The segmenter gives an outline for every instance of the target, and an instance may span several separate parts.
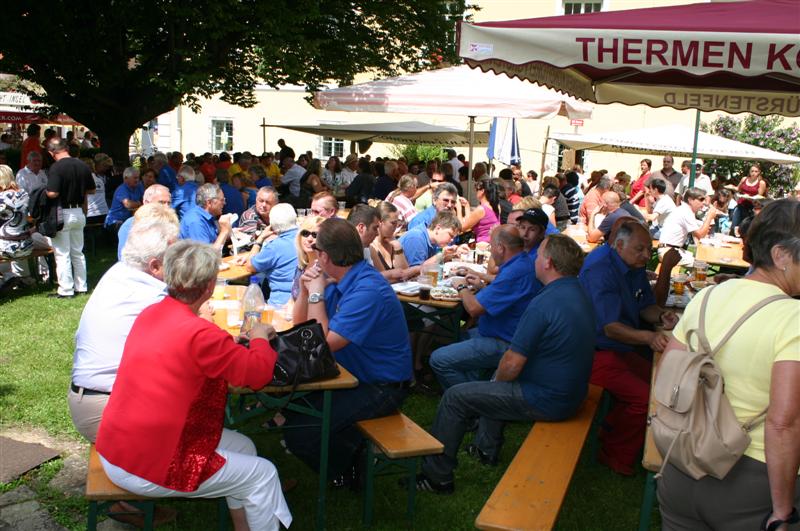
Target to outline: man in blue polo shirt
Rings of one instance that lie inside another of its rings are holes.
[[[457,454],[465,433],[477,418],[478,427],[472,444],[467,447],[467,453],[487,465],[496,465],[503,441],[503,429],[506,421],[564,420],[574,415],[586,396],[593,355],[595,320],[588,297],[575,277],[580,269],[583,257],[580,247],[566,235],[552,235],[540,246],[535,265],[536,278],[545,286],[528,305],[491,381],[461,383],[448,389],[441,400],[430,433],[445,445],[443,454],[425,458],[416,482],[417,489],[448,495],[454,491],[453,472],[457,465]]]
[[[590,296],[597,318],[595,354],[591,382],[601,386],[612,394],[615,403],[603,422],[608,428],[600,433],[603,447],[598,456],[599,461],[621,474],[630,475],[634,474],[634,466],[644,442],[651,376],[651,354],[648,350],[663,351],[669,339],[664,333],[650,329],[653,324],[663,324],[668,331],[677,323],[676,315],[657,306],[644,268],[651,257],[651,237],[647,227],[634,219],[622,222],[610,244],[596,248],[586,259],[579,276],[581,284]]]
[[[210,244],[221,250],[231,234],[231,220],[230,215],[221,215],[225,202],[224,195],[217,185],[211,184],[205,184],[198,188],[196,195],[196,204],[187,211],[180,223],[180,239],[189,239],[203,243]]]
[[[409,222],[408,229],[411,230],[420,227],[428,228],[438,212],[446,211],[453,212],[457,204],[457,199],[458,195],[457,190],[453,184],[444,182],[438,185],[434,190],[432,194],[432,205],[418,214]]]
[[[338,362],[359,379],[357,388],[334,391],[332,403],[329,471],[337,484],[352,484],[354,466],[357,462],[363,439],[355,425],[357,421],[388,415],[400,408],[406,396],[411,375],[411,350],[402,307],[388,282],[363,260],[362,243],[355,228],[343,219],[332,218],[324,221],[319,227],[315,244],[318,255],[317,265],[309,266],[301,277],[300,292],[294,307],[294,322],[315,319],[322,325],[328,343]],[[319,470],[320,419],[293,413],[287,416],[286,427],[303,426],[283,431],[287,448],[314,470]],[[322,402],[321,392],[306,397],[319,407]]]
[[[172,195],[172,206],[179,218],[182,218],[191,207],[196,204],[196,195],[198,187],[195,171],[191,166],[185,165],[180,168],[177,174],[177,184]]]
[[[153,155],[153,167],[157,172],[157,182],[167,187],[170,191],[172,193],[177,185],[176,171],[169,165],[166,155],[160,152],[158,152]]]
[[[294,208],[285,202],[272,207],[269,213],[270,218],[270,230],[262,232],[256,240],[249,256],[240,256],[236,262],[247,266],[250,271],[264,274],[269,286],[269,295],[268,304],[275,306],[282,306],[286,304],[291,296],[291,292],[295,273],[297,269],[297,250],[295,242],[297,236],[296,215]]]
[[[491,236],[491,252],[495,262],[500,268],[494,280],[485,287],[479,277],[469,274],[462,280],[454,282],[453,287],[458,290],[465,310],[473,317],[478,319],[478,326],[468,331],[469,339],[439,348],[431,354],[430,365],[444,390],[459,383],[487,379],[507,349],[522,314],[543,285],[535,278],[534,263],[523,250],[523,241],[516,226],[502,225],[493,229]],[[480,290],[475,295],[469,288]]]
[[[405,233],[399,240],[409,266],[411,267],[434,262],[436,255],[440,249],[444,249],[443,254],[445,259],[450,259],[456,252],[455,248],[446,248],[461,230],[461,224],[452,212],[444,211],[436,214],[432,221],[430,227],[420,226]]]
[[[135,211],[142,203],[144,190],[139,181],[139,170],[133,167],[127,167],[123,173],[123,183],[117,187],[113,195],[113,200],[105,221],[105,227],[111,228],[116,232],[123,223],[132,216]]]

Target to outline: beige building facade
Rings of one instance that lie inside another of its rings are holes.
[[[258,105],[248,109],[233,106],[216,99],[202,101],[202,112],[195,113],[183,106],[158,117],[156,130],[152,136],[154,147],[162,151],[194,152],[249,151],[255,153],[278,150],[277,141],[281,137],[298,153],[309,151],[324,161],[330,155],[347,155],[351,143],[276,127],[281,124],[351,124],[416,120],[439,125],[468,128],[468,117],[377,113],[354,113],[316,110],[305,99],[307,95],[301,87],[283,87],[279,90],[260,85],[256,90]],[[643,105],[631,106],[612,104],[595,106],[593,117],[577,125],[560,116],[550,120],[517,120],[523,170],[533,169],[546,175],[552,175],[562,163],[559,144],[553,140],[546,141],[549,132],[591,132],[614,131],[669,125],[694,126],[695,111],[680,111],[668,108],[651,108]],[[473,12],[474,22],[531,18],[577,13],[656,7],[691,3],[683,0],[479,0],[480,9]],[[587,151],[582,153],[585,172],[606,168],[611,174],[624,170],[635,178],[639,173],[639,162],[644,156]],[[373,157],[390,155],[392,145],[374,143],[368,151]],[[476,119],[476,129],[488,130],[492,119],[491,115]],[[473,160],[486,160],[486,147],[476,147]],[[655,169],[660,167],[661,156],[654,153],[651,158]],[[701,120],[712,121],[718,113],[703,113]],[[356,81],[367,81],[372,79],[365,75]],[[467,149],[458,149],[465,154]]]

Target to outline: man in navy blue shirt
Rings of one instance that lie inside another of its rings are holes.
[[[590,301],[576,277],[584,257],[580,247],[566,235],[552,235],[540,246],[535,265],[536,277],[544,286],[525,311],[508,348],[501,359],[492,381],[462,383],[448,389],[441,400],[430,433],[444,444],[443,454],[425,458],[416,482],[417,489],[446,494],[454,492],[453,472],[457,465],[457,453],[464,435],[475,418],[479,418],[478,427],[473,443],[467,449],[468,454],[489,465],[496,465],[503,440],[503,429],[506,421],[563,420],[573,416],[586,396],[593,355],[595,320]]]
[[[190,208],[181,220],[180,227],[180,239],[189,239],[203,243],[210,244],[221,250],[229,237],[231,232],[231,221],[229,215],[221,215],[225,202],[225,197],[217,185],[211,184],[205,184],[198,188],[196,195],[196,204]]]
[[[675,313],[665,311],[657,305],[644,268],[651,256],[651,238],[648,229],[635,219],[622,222],[609,244],[596,248],[586,259],[580,274],[580,282],[591,298],[597,318],[595,354],[591,382],[609,391],[614,398],[614,405],[603,423],[609,428],[600,433],[603,447],[598,457],[600,461],[619,473],[629,475],[634,473],[634,466],[644,442],[651,376],[651,361],[640,354],[637,350],[663,351],[669,339],[665,334],[652,330],[650,326],[661,323],[668,331],[677,323]]]
[[[355,425],[357,421],[388,415],[398,409],[406,397],[411,376],[411,350],[403,309],[389,283],[373,268],[363,260],[363,246],[355,227],[343,219],[333,218],[324,221],[319,227],[315,244],[318,255],[317,264],[307,267],[300,281],[300,291],[294,307],[294,322],[316,319],[322,326],[328,343],[338,362],[359,379],[357,388],[335,391],[332,403],[329,471],[336,482],[352,479],[352,467],[356,464],[363,439]],[[320,419],[300,414],[287,415],[287,426],[303,426],[283,432],[288,449],[315,470],[319,469]],[[318,392],[307,397],[314,405],[321,406],[322,396]]]
[[[158,184],[161,184],[167,187],[170,191],[172,193],[177,185],[176,171],[169,166],[167,158],[165,154],[160,152],[156,152],[153,157],[153,167],[158,173],[157,180]]]
[[[488,379],[507,349],[523,313],[542,286],[535,276],[534,263],[523,249],[523,242],[516,227],[503,225],[494,228],[491,234],[491,254],[500,269],[493,281],[484,287],[483,281],[477,275],[467,274],[465,279],[454,282],[453,286],[458,292],[465,310],[474,318],[478,318],[478,326],[469,331],[467,340],[439,348],[431,354],[430,365],[444,390],[459,383]],[[477,290],[473,295],[472,289]]]
[[[245,206],[241,192],[230,184],[230,176],[227,170],[219,168],[216,172],[216,179],[225,199],[225,203],[223,207],[223,214],[236,214],[240,218],[245,210]]]
[[[429,227],[420,226],[405,233],[399,240],[409,266],[411,267],[433,262],[434,258],[440,249],[443,249],[443,259],[451,259],[455,254],[456,248],[446,248],[461,231],[461,223],[451,211],[444,211],[436,214]]]

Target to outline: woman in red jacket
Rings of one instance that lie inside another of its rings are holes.
[[[249,348],[240,345],[225,331],[198,315],[200,307],[212,295],[219,264],[219,254],[211,246],[183,240],[171,245],[164,258],[164,278],[170,296],[144,310],[135,321],[127,340],[112,395],[104,412],[96,443],[104,469],[111,480],[123,489],[148,497],[226,497],[236,530],[277,530],[281,523],[288,528],[292,518],[283,496],[277,470],[269,461],[256,455],[256,448],[249,438],[222,427],[229,385],[258,389],[271,381],[277,356],[267,339],[274,331],[269,325],[258,325],[251,331]]]

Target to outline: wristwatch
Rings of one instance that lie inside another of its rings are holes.
[[[309,294],[307,301],[310,304],[315,304],[325,300],[324,298],[324,294],[316,292],[314,293]]]
[[[465,283],[458,286],[456,289],[457,292],[461,292],[463,290],[468,288],[469,287],[468,284]]]

